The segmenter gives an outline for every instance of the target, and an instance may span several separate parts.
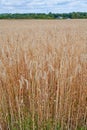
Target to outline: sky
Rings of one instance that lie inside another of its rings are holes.
[[[87,0],[0,0],[0,13],[50,13],[48,12],[57,13],[62,13],[77,12],[87,12]]]

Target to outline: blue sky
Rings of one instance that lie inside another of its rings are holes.
[[[56,13],[71,12],[75,11],[76,13],[76,11],[83,12],[87,12],[87,0],[0,0],[0,13],[46,13],[51,12]]]

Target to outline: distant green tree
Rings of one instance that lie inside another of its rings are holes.
[[[20,14],[16,13],[14,14],[0,14],[0,19],[59,19],[57,18],[61,19],[60,18],[66,19],[68,18],[75,19],[87,19],[87,12],[79,12],[65,13],[60,13],[62,14],[57,13],[53,13],[49,12],[48,14],[42,13],[30,13]]]

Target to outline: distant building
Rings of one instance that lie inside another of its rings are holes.
[[[72,18],[67,18],[67,20],[70,20]]]
[[[63,17],[59,16],[58,15],[57,19],[63,19]]]

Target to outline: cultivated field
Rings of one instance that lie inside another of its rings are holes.
[[[87,130],[87,20],[1,20],[0,23],[0,130]]]

